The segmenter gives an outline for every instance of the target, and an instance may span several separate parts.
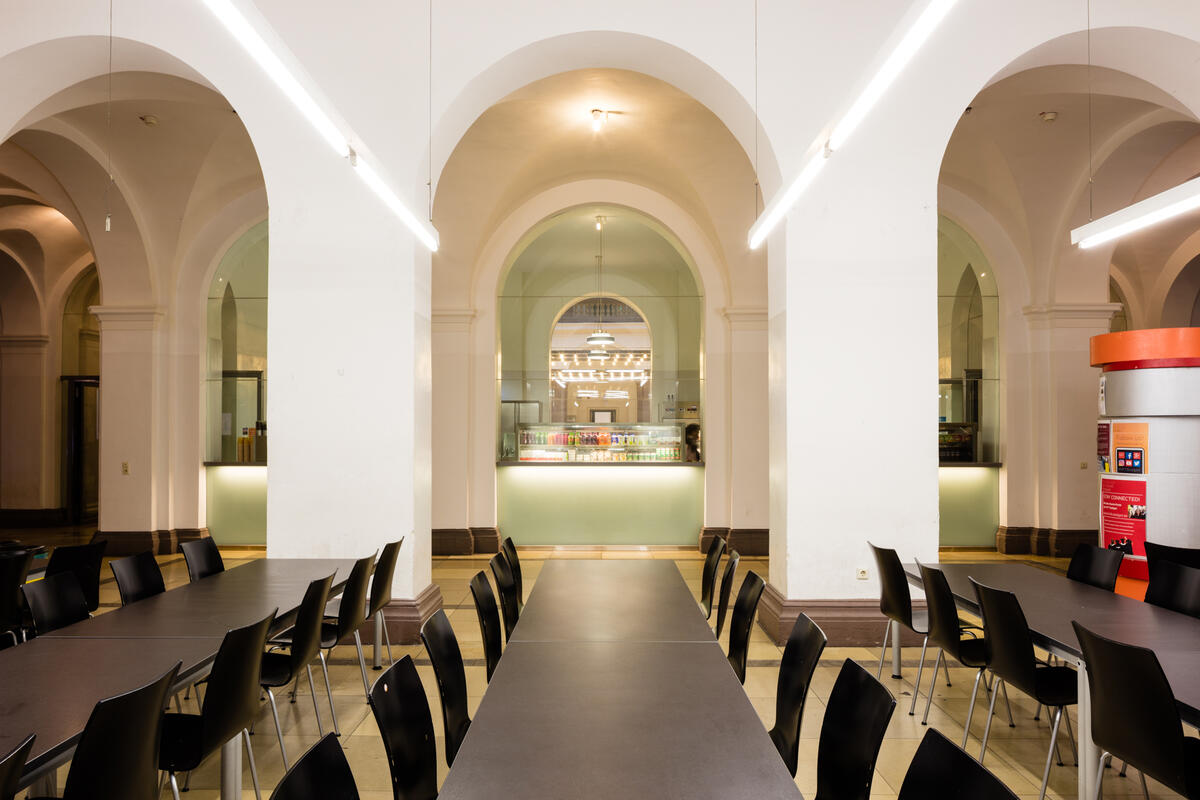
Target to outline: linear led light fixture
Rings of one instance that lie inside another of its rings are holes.
[[[1085,249],[1098,246],[1200,207],[1200,176],[1077,228],[1071,230],[1071,242]]]
[[[958,0],[930,0],[847,111],[836,124],[822,148],[809,159],[796,177],[783,193],[778,195],[769,203],[750,230],[749,245],[752,250],[758,248],[820,171],[826,159],[843,146],[848,138],[866,117],[952,8]]]
[[[237,7],[232,0],[202,0],[205,5],[328,144],[340,158],[350,157],[357,173],[371,189],[432,252],[438,250],[438,234],[432,226],[416,217],[373,169],[354,153],[349,140],[292,73]]]

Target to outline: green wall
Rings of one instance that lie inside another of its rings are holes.
[[[511,536],[517,545],[696,545],[703,522],[704,471],[702,467],[660,466],[547,466],[505,466],[497,469],[498,524],[501,537]]]
[[[266,545],[266,512],[267,466],[211,466],[206,468],[206,489],[207,525],[214,541],[219,545]]]
[[[939,476],[940,542],[942,546],[994,547],[999,518],[999,467],[939,467]]]

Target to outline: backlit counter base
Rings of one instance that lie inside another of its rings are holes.
[[[500,537],[511,536],[518,545],[672,545],[695,548],[703,521],[704,493],[704,469],[700,466],[685,467],[674,465],[632,464],[587,465],[574,463],[567,465],[544,464],[506,465],[497,469],[497,508]]]

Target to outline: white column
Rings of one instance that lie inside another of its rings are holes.
[[[470,474],[471,364],[471,325],[476,313],[470,309],[439,309],[432,313],[433,395],[437,399],[432,408],[432,448],[433,494],[432,525],[433,529],[465,529],[469,527],[470,481],[466,478]]]
[[[49,403],[55,398],[47,396],[44,375],[48,337],[37,335],[0,335],[0,507],[7,509],[33,509],[51,507],[58,504],[49,494],[49,487],[45,485],[45,460],[47,452],[43,442],[46,418],[54,412]]]
[[[730,328],[729,367],[729,425],[730,458],[729,483],[730,527],[734,529],[767,529],[769,524],[768,501],[768,478],[769,419],[768,396],[762,389],[768,385],[768,353],[767,312],[766,308],[730,307],[723,310]]]

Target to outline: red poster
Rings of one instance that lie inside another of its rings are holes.
[[[1122,480],[1114,478],[1101,478],[1100,519],[1102,539],[1105,546],[1123,550],[1129,555],[1141,557],[1137,560],[1127,558],[1122,565],[1120,575],[1145,581],[1148,577],[1145,556],[1147,497],[1146,482],[1142,480]]]

